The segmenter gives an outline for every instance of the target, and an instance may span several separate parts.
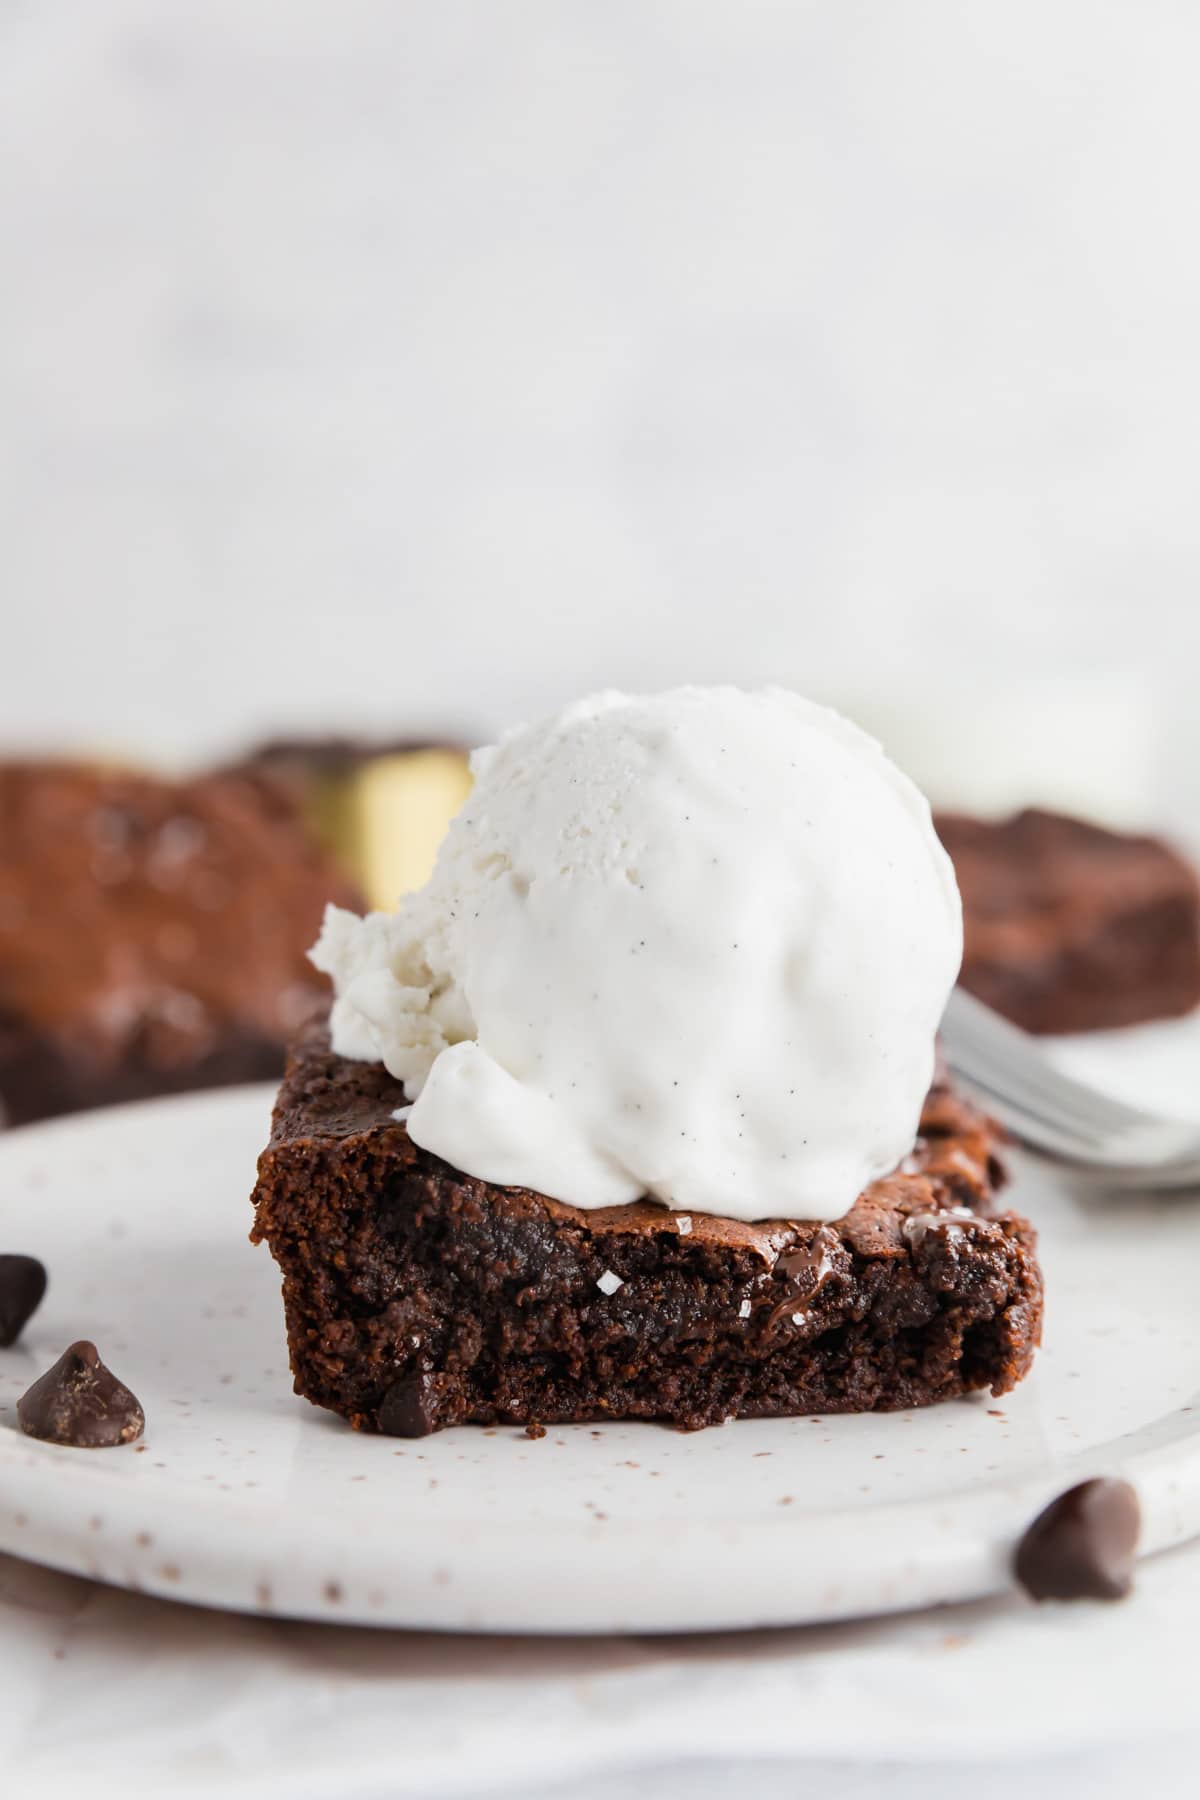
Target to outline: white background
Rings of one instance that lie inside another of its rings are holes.
[[[947,711],[952,742],[976,695],[993,688],[1020,717],[1034,675],[1090,695],[1070,732],[1073,756],[1120,778],[1133,711],[1169,744],[1177,814],[1199,790],[1189,706],[1200,639],[1198,114],[1200,11],[1177,3],[683,0],[531,0],[399,6],[387,0],[8,0],[0,9],[0,578],[5,630],[0,696],[1,738],[194,755],[271,726],[351,723],[480,731],[598,684],[777,679],[855,704],[888,688],[913,713]],[[1157,774],[1140,765],[1130,803],[1156,811]],[[1016,737],[1048,728],[1041,702]],[[1104,725],[1115,679],[1120,728]]]

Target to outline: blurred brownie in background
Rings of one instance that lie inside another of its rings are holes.
[[[955,865],[964,905],[965,943],[962,985],[1018,1025],[1036,1033],[1069,1033],[1117,1027],[1185,1014],[1200,1003],[1200,881],[1183,857],[1155,837],[1120,834],[1076,818],[1039,810],[1027,810],[997,822],[939,813],[935,825]]]
[[[424,884],[431,871],[436,852],[450,819],[460,809],[471,787],[467,752],[460,744],[419,740],[375,741],[335,737],[282,739],[262,744],[240,766],[276,780],[288,791],[313,833],[366,896],[369,906],[391,911],[400,895]]]
[[[249,772],[213,774],[179,782],[74,763],[0,761],[0,1107],[7,1123],[151,1095],[277,1076],[283,1068],[285,1043],[325,995],[325,985],[306,960],[327,900],[361,906],[360,893],[314,836],[278,784]]]

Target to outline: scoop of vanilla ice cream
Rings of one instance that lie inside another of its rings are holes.
[[[334,980],[333,1047],[343,1056],[382,1061],[415,1101],[407,1121],[411,1139],[468,1174],[591,1208],[652,1196],[670,1207],[744,1219],[837,1217],[910,1150],[933,1069],[935,1032],[961,959],[961,911],[953,870],[934,833],[926,800],[871,739],[833,712],[777,688],[751,692],[688,687],[656,696],[596,695],[475,755],[475,789],[450,828],[429,883],[389,913],[358,917],[331,907],[312,960]]]

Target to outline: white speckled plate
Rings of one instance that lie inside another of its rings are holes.
[[[52,1272],[49,1295],[18,1348],[0,1352],[0,1548],[68,1570],[197,1602],[313,1618],[454,1629],[576,1632],[744,1627],[873,1613],[980,1595],[1005,1585],[1013,1541],[1052,1494],[1086,1474],[1122,1472],[1140,1487],[1148,1551],[1200,1532],[1200,1325],[1194,1292],[1200,1261],[1200,1203],[1083,1203],[1045,1171],[1023,1164],[1015,1199],[1040,1221],[1049,1298],[1047,1341],[1033,1376],[1018,1393],[900,1415],[744,1423],[689,1436],[650,1426],[553,1429],[537,1443],[515,1430],[458,1429],[415,1443],[362,1437],[291,1395],[275,1264],[248,1243],[248,1192],[266,1127],[270,1093],[259,1087],[148,1104],[14,1132],[0,1139],[0,1249],[38,1254]],[[78,1336],[90,1336],[145,1403],[148,1431],[139,1447],[87,1452],[33,1443],[15,1428],[16,1397]],[[1109,1061],[1120,1062],[1138,1036],[1129,1033]]]

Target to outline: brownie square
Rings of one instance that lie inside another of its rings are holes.
[[[80,764],[12,761],[0,764],[0,1114],[9,1124],[121,1100],[280,1075],[289,1037],[324,1000],[324,984],[306,960],[327,899],[356,905],[358,896],[315,843],[290,802],[273,784],[246,774],[224,774],[178,782]]]
[[[267,1242],[280,1269],[295,1391],[364,1429],[409,1436],[464,1422],[526,1424],[611,1419],[653,1419],[690,1429],[737,1418],[908,1408],[985,1388],[1003,1394],[1026,1374],[1041,1334],[1042,1286],[1031,1225],[997,1203],[1003,1175],[990,1122],[942,1084],[930,1092],[915,1150],[896,1174],[869,1187],[846,1218],[830,1225],[789,1219],[750,1224],[699,1214],[684,1216],[647,1202],[587,1212],[522,1189],[500,1188],[462,1174],[413,1144],[395,1113],[404,1091],[380,1066],[339,1059],[322,1025],[306,1033],[291,1057],[258,1173],[253,1239]]]
[[[935,823],[956,870],[964,905],[965,948],[961,985],[1017,1024],[1036,1033],[1066,1033],[1111,1028],[1184,1014],[1200,1003],[1200,881],[1185,859],[1155,837],[1120,834],[1078,819],[1039,810],[1027,810],[998,822],[941,813]]]

